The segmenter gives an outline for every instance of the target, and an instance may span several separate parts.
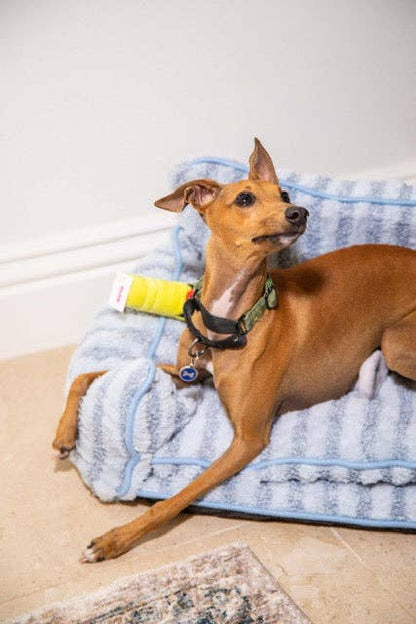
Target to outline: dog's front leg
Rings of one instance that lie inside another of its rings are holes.
[[[75,446],[76,442],[78,427],[78,414],[79,404],[81,399],[87,391],[89,387],[95,379],[103,375],[106,371],[93,372],[81,374],[73,382],[69,391],[64,411],[59,422],[55,437],[52,445],[55,450],[59,451],[60,460],[66,458]]]
[[[229,449],[197,478],[175,496],[155,504],[141,516],[130,523],[117,527],[98,538],[94,539],[84,552],[81,558],[81,562],[94,562],[116,557],[127,551],[146,535],[154,531],[173,518],[194,501],[214,487],[237,473],[255,458],[268,444],[271,426],[271,418],[261,426],[257,426],[255,431],[251,429],[245,433],[241,431],[237,432]]]

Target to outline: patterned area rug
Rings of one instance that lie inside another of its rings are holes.
[[[56,604],[12,621],[17,624],[96,624],[105,622],[115,624],[305,624],[311,622],[280,587],[247,546],[238,543],[152,571],[124,578],[100,591],[63,603]]]

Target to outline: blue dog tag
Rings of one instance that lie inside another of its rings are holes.
[[[198,372],[196,368],[195,367],[191,365],[187,365],[182,367],[179,372],[179,376],[182,381],[189,383],[195,381],[198,376]]]

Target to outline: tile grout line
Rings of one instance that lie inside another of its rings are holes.
[[[204,538],[208,537],[209,538],[218,536],[224,533],[230,532],[244,526],[244,523],[240,523],[232,527],[219,530],[212,533],[208,533],[204,535]],[[159,549],[159,552],[169,551],[170,549],[179,547],[191,544],[200,541],[201,537],[196,538],[183,542],[177,544],[173,544]]]
[[[46,590],[54,588],[69,582],[70,581],[63,581],[63,582],[47,585],[26,593],[20,595],[14,596],[14,597],[0,602],[0,607],[2,607],[27,597],[37,594],[37,593],[46,591]],[[17,615],[16,616],[12,616],[13,618],[21,616]]]
[[[360,563],[364,568],[373,574],[377,581],[381,586],[401,607],[410,618],[412,622],[416,623],[416,620],[413,615],[406,606],[402,604],[401,600],[390,590],[389,586],[385,584],[380,576],[370,567],[366,564],[364,560],[354,549],[342,535],[334,527],[330,527],[331,531],[334,535],[342,544]]]

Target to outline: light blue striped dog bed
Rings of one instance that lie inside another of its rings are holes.
[[[95,317],[89,330],[73,356],[68,377],[68,384],[80,373],[109,368],[108,373],[94,382],[81,403],[78,444],[71,456],[85,483],[102,501],[131,500],[137,497],[164,498],[176,493],[224,451],[231,441],[231,428],[214,388],[209,384],[177,390],[168,375],[156,368],[157,362],[175,362],[177,342],[184,326],[181,322],[143,314],[119,313],[105,306]],[[269,447],[238,475],[216,488],[197,503],[203,507],[276,517],[377,527],[416,528],[416,386],[390,373],[375,400],[367,400],[352,392],[337,401],[330,401],[302,411],[285,414],[276,421]],[[398,181],[378,182],[353,182],[283,171],[281,175],[282,187],[289,191],[293,202],[308,208],[310,217],[307,231],[297,244],[282,253],[278,261],[283,266],[319,255],[333,249],[359,243],[391,243],[416,248],[416,193],[412,187]],[[189,206],[181,216],[170,244],[137,263],[136,273],[193,282],[203,273],[205,245],[208,233],[199,216]],[[173,186],[194,178],[210,177],[223,183],[247,176],[247,167],[217,159],[200,159],[180,166],[174,174]]]

